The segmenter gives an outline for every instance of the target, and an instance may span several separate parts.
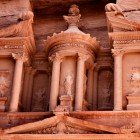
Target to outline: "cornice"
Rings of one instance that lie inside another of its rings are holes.
[[[86,48],[95,52],[96,53],[98,52],[99,48],[99,44],[96,40],[96,38],[89,37],[91,36],[89,34],[85,34],[84,36],[84,34],[72,33],[66,33],[62,32],[58,34],[54,34],[52,37],[48,37],[46,41],[46,49],[45,49],[47,53],[54,47],[58,47],[56,46],[62,47],[62,50],[65,45],[65,47],[69,46],[69,48],[78,46],[79,50],[85,46],[86,46]],[[71,47],[70,45],[71,43]]]

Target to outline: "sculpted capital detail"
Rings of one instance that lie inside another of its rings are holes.
[[[126,52],[122,49],[112,49],[113,56],[122,55]]]
[[[24,62],[26,62],[28,59],[27,55],[24,53],[12,53],[12,57],[16,60],[20,60]]]
[[[60,61],[61,63],[62,59],[62,56],[61,56],[57,53],[52,55],[49,57],[50,62],[51,61]]]
[[[86,61],[89,57],[90,56],[86,55],[79,54],[78,56],[78,60]]]

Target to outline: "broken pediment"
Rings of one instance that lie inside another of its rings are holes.
[[[4,134],[92,134],[96,133],[100,134],[104,133],[109,134],[107,133],[118,134],[132,133],[133,131],[133,125],[129,125],[132,126],[128,128],[129,124],[126,126],[128,127],[123,126],[120,128],[117,127],[104,125],[88,121],[67,116],[68,115],[59,115],[57,116],[56,116],[39,121],[33,122],[34,123],[29,123],[17,126],[2,130],[1,133]]]

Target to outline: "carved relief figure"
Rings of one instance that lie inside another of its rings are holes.
[[[110,88],[111,83],[109,83],[111,82],[107,83],[106,87],[103,89],[103,93],[104,101],[103,99],[104,103],[105,104],[107,104],[105,105],[110,104],[111,97],[111,93]]]
[[[9,72],[5,71],[0,71],[0,97],[2,97],[6,96],[8,91],[9,91],[10,83],[9,79],[8,81],[8,76]]]
[[[72,90],[73,78],[72,74],[68,74],[65,79],[64,84],[65,94],[68,95],[72,95]]]
[[[99,77],[99,81],[98,94],[98,109],[100,110],[104,109],[102,110],[106,109],[104,110],[108,109],[107,110],[112,108],[112,102],[113,88],[112,79],[113,75],[111,71],[109,70],[102,70],[100,73]]]
[[[103,101],[103,105],[106,107],[110,107],[111,105],[111,92],[112,94],[111,85],[111,81],[112,75],[111,71],[107,71],[106,76],[106,83],[103,89],[102,90],[102,95],[103,99],[102,97]]]
[[[130,75],[129,80],[128,80],[130,84],[130,88],[129,89],[128,94],[138,94],[140,91],[140,67],[134,67],[133,66],[132,71]]]
[[[33,107],[32,111],[44,111],[44,107],[46,96],[46,89],[44,88],[40,88],[35,92],[34,97]]]

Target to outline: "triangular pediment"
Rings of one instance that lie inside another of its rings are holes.
[[[119,16],[115,15],[115,12],[106,12],[108,23],[109,32],[113,31],[114,29],[120,31],[140,31],[140,24],[138,22],[132,21],[126,18],[127,17]]]
[[[56,116],[50,118],[47,118],[43,120],[31,123],[29,123],[17,126],[3,130],[2,133],[7,134],[86,134],[103,133],[111,133],[115,134],[126,133],[131,133],[132,131],[131,129],[129,130],[112,126],[109,126],[96,123],[90,121],[86,121],[84,120],[71,117],[64,115]]]

